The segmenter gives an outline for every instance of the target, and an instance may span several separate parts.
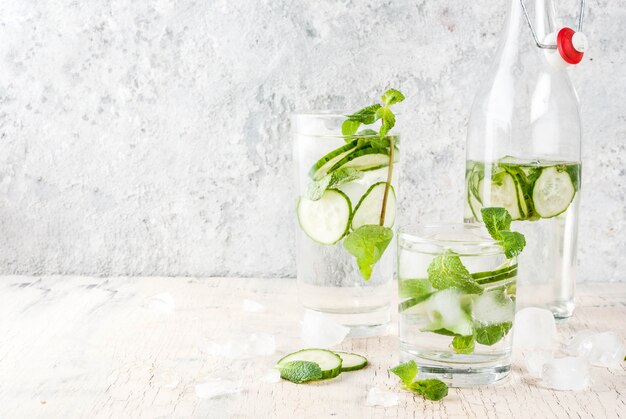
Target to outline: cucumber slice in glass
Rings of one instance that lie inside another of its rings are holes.
[[[549,218],[557,216],[561,214],[567,210],[574,197],[576,191],[570,175],[566,170],[559,170],[555,167],[547,167],[542,170],[534,185],[532,193],[532,198],[535,211],[543,218]]]
[[[342,372],[342,358],[332,351],[324,349],[305,349],[287,355],[279,360],[277,363],[278,368],[290,362],[297,361],[306,361],[313,362],[319,365],[322,371],[322,379],[334,378]]]
[[[334,352],[342,358],[341,372],[353,371],[358,370],[363,368],[367,365],[368,361],[366,358],[360,355],[352,353],[337,351]]]
[[[309,171],[309,176],[315,180],[319,180],[325,176],[337,162],[342,160],[351,153],[358,148],[358,140],[354,140],[349,143],[334,150],[325,155],[314,164]]]
[[[331,245],[341,240],[348,230],[351,216],[351,203],[347,196],[341,191],[334,189],[329,189],[324,192],[319,200],[313,201],[301,196],[298,203],[297,210],[298,220],[301,228],[311,239],[321,244]]]
[[[351,225],[352,229],[354,230],[364,225],[379,224],[385,190],[386,186],[386,182],[380,182],[371,186],[358,203],[353,213]],[[384,226],[390,228],[392,227],[395,221],[396,211],[396,200],[395,191],[390,184],[387,200],[385,215]]]
[[[489,192],[485,189],[490,185],[485,184],[485,179],[481,180],[479,184],[480,200],[485,206],[494,207],[502,207],[506,209],[514,220],[522,219],[518,202],[518,194],[517,185],[513,177],[509,173],[502,171],[492,176]]]
[[[388,165],[389,161],[389,154],[388,149],[382,148],[376,148],[366,147],[368,148],[359,149],[347,155],[333,166],[330,170],[331,172],[340,168],[354,168],[361,171],[375,170]]]

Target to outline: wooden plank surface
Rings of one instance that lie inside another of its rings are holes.
[[[514,356],[514,371],[506,383],[472,389],[453,389],[443,402],[434,403],[397,389],[397,380],[386,371],[398,362],[395,323],[387,336],[362,339],[347,339],[338,349],[365,354],[372,364],[362,371],[340,375],[336,380],[308,385],[297,385],[287,382],[265,382],[271,366],[281,355],[304,347],[299,338],[300,309],[295,292],[295,281],[291,279],[96,278],[80,277],[10,277],[0,277],[0,418],[62,417],[135,417],[336,418],[391,418],[420,417],[465,418],[528,417],[617,418],[626,416],[626,370],[592,369],[593,384],[589,390],[578,392],[552,391],[522,373],[520,353]],[[577,311],[571,320],[558,326],[561,337],[569,336],[582,328],[616,331],[626,337],[626,284],[594,284],[579,286]],[[273,355],[239,359],[218,355],[212,345],[249,339],[252,334],[275,336],[276,351]],[[195,385],[219,378],[237,387],[238,392],[211,399],[198,398]],[[399,405],[387,408],[366,406],[367,390],[375,386],[399,393]],[[150,298],[161,293],[170,293],[175,303],[173,312]],[[241,309],[244,298],[266,306],[265,312],[254,313]]]

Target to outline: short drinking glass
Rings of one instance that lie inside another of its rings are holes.
[[[484,227],[470,224],[446,224],[441,223],[402,227],[398,239],[399,315],[399,331],[401,358],[416,360],[421,378],[438,378],[455,388],[494,383],[509,375],[512,340],[512,329],[515,311],[517,264],[516,259],[507,259],[501,246],[492,239]]]
[[[396,256],[395,233],[396,196],[398,182],[399,136],[392,131],[381,140],[376,125],[367,126],[356,135],[342,136],[342,124],[349,118],[345,112],[313,112],[294,114],[291,119],[294,139],[294,156],[296,180],[297,250],[297,276],[299,299],[305,307],[328,315],[340,324],[350,327],[352,337],[379,334],[385,330],[390,319],[391,298]],[[355,255],[359,255],[364,258],[358,262]],[[365,247],[374,245],[370,250]]]

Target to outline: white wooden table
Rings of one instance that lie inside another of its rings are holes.
[[[473,389],[451,389],[449,396],[441,402],[431,402],[399,390],[399,405],[387,408],[366,406],[367,391],[373,386],[396,391],[398,380],[386,371],[397,363],[397,340],[393,326],[388,336],[363,339],[348,339],[338,348],[366,355],[372,363],[365,370],[340,375],[336,380],[306,385],[264,382],[264,378],[275,361],[283,354],[304,347],[299,340],[299,308],[293,279],[169,278],[9,277],[0,277],[0,418],[63,417],[184,417],[319,418],[330,417],[381,418],[414,417],[539,418],[546,417],[617,418],[626,416],[626,371],[593,368],[593,386],[584,392],[560,392],[543,388],[535,381],[522,373],[519,355],[514,356],[514,372],[506,383]],[[626,284],[591,284],[579,286],[577,311],[570,321],[559,325],[560,335],[568,335],[579,329],[614,330],[626,337]],[[211,342],[224,342],[233,336],[246,337],[253,333],[266,333],[276,336],[276,354],[246,360],[225,358],[207,350]],[[210,399],[198,398],[194,386],[216,377],[229,378],[242,390],[233,394]],[[172,294],[177,308],[171,312],[150,300],[151,296],[165,292]],[[256,301],[268,308],[262,314],[241,310],[244,298]]]

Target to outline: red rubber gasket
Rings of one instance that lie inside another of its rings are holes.
[[[572,28],[564,27],[558,32],[556,41],[558,50],[561,56],[567,63],[572,64],[578,64],[582,60],[584,53],[576,50],[573,45],[572,40],[573,36],[575,32]]]

